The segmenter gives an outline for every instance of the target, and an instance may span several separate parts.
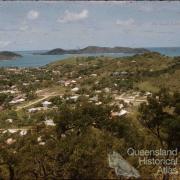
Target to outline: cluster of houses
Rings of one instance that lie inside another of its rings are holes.
[[[12,85],[14,86],[4,86],[4,90],[1,90],[0,93],[4,93],[7,94],[5,93],[15,94],[19,94],[19,90],[17,89],[16,85]]]
[[[25,98],[19,98],[18,97],[14,98],[11,102],[10,100],[9,104],[17,104],[21,103],[25,101]]]
[[[79,82],[82,81],[84,76],[80,76],[78,77],[73,79],[67,78],[62,79],[58,81],[57,82],[58,85],[65,87],[70,90],[70,94],[72,94],[67,97],[64,97],[64,100],[71,100],[75,102],[82,96],[86,97],[87,98],[89,103],[92,103],[98,106],[99,106],[103,105],[103,101],[104,100],[100,99],[100,95],[110,95],[112,98],[110,102],[109,101],[109,105],[115,105],[115,103],[118,107],[118,110],[112,110],[111,113],[111,117],[119,117],[126,116],[129,112],[130,114],[130,107],[134,105],[137,105],[142,102],[146,102],[147,96],[151,95],[151,92],[147,92],[143,95],[140,94],[140,92],[136,92],[128,93],[130,92],[120,93],[118,89],[112,91],[112,88],[106,87],[101,89],[97,89],[92,92],[91,91],[91,95],[85,92],[86,93],[81,94],[80,91],[81,90]],[[25,101],[26,101],[26,96],[18,91],[17,87],[15,85],[1,91],[0,93],[9,93],[15,95],[16,95],[9,103],[9,104],[14,105],[16,105]],[[28,109],[27,110],[28,113],[34,113],[40,111],[44,111],[49,109],[54,108],[53,102],[49,100],[45,100],[41,102],[42,106],[36,107],[32,107]],[[7,134],[5,133],[12,134],[17,134],[20,136],[24,136],[28,133],[29,129],[14,128],[10,128],[8,129],[0,129],[0,133],[3,134]],[[126,77],[132,73],[125,71],[118,71],[116,72],[112,72],[111,75],[115,77]],[[42,123],[47,127],[55,127],[56,125],[52,118],[45,118],[45,119]],[[8,72],[18,74],[22,73],[22,68],[21,70],[14,68],[10,69],[9,67]],[[94,82],[95,85],[99,84],[99,81],[95,78],[99,75],[95,73],[91,73],[93,74],[89,74],[89,77],[96,79]],[[9,137],[10,138],[6,139],[6,144],[10,145],[16,142],[16,139]],[[44,142],[41,136],[37,137],[37,142],[41,145],[45,145],[45,140]],[[6,122],[11,124],[13,123],[13,119],[8,118]],[[60,73],[60,71],[53,71],[53,74],[58,76]],[[30,83],[26,82],[22,83],[23,86],[29,86]],[[34,82],[38,82],[41,80],[37,79],[36,78]],[[63,134],[60,136],[63,138],[67,135]],[[118,86],[115,82],[113,86],[117,87]],[[78,64],[81,66],[84,64]],[[40,70],[38,67],[36,70]],[[35,77],[35,75],[31,76]]]
[[[5,133],[12,134],[19,133],[19,136],[25,136],[28,132],[29,129],[21,128],[10,128],[8,129],[0,129],[0,133],[3,134],[7,134]],[[11,137],[7,138],[5,142],[6,142],[6,144],[10,145],[16,142],[16,139],[15,139]]]
[[[77,82],[76,80],[61,80],[57,82],[60,83],[58,84],[65,86],[65,87],[72,86],[78,83]]]
[[[43,101],[42,103],[42,107],[37,107],[29,108],[28,111],[30,113],[32,113],[43,110],[47,110],[50,104],[51,106],[52,102],[48,101]]]

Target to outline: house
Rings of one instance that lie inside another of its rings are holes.
[[[50,120],[45,120],[44,122],[46,126],[56,126],[56,125],[52,119],[48,119]]]
[[[45,142],[42,141],[42,137],[40,135],[37,139],[37,140],[40,146],[41,145],[45,145]]]
[[[70,85],[71,83],[71,81],[69,80],[65,81],[64,82],[64,86],[66,87]]]
[[[119,104],[119,108],[121,109],[125,106],[123,104]]]
[[[89,76],[93,77],[97,77],[97,74],[92,74]]]
[[[72,83],[74,84],[78,82],[75,80],[71,80],[71,84]]]
[[[31,83],[23,83],[24,86],[27,86]]]
[[[47,108],[48,106],[52,104],[52,102],[46,101],[45,101],[42,103],[43,107]]]
[[[8,132],[12,134],[18,132],[18,129],[8,129]]]
[[[127,114],[129,112],[123,109],[119,112],[111,112],[111,115],[112,117],[119,116],[119,117]]]
[[[9,138],[6,140],[6,144],[10,145],[16,142],[16,140],[11,138]]]
[[[20,136],[23,136],[27,134],[27,130],[25,129],[20,131]]]
[[[76,87],[70,90],[73,92],[76,92],[80,90],[78,89],[80,88]]]
[[[13,122],[13,119],[7,119],[6,122],[11,123]]]
[[[97,102],[98,100],[98,96],[97,95],[95,96],[89,99],[91,100],[89,101],[93,101]]]
[[[41,142],[42,141],[42,137],[40,135],[37,139],[38,142]]]
[[[71,96],[69,99],[76,101],[77,101],[77,100],[79,96],[80,95],[74,95],[76,96]]]
[[[153,94],[151,92],[147,92],[146,91],[145,96],[149,96]]]
[[[119,116],[122,116],[128,113],[129,112],[123,109],[119,112]]]
[[[121,74],[118,72],[113,72],[112,75],[115,76],[119,76]]]
[[[2,135],[3,134],[7,133],[7,130],[3,130],[5,131],[2,131]]]
[[[9,93],[13,94],[18,93],[16,91],[12,90],[3,90],[5,91],[1,91],[0,93]]]
[[[32,108],[28,109],[29,114],[30,113],[33,113],[41,110],[43,108],[39,107],[36,107],[38,108]]]
[[[12,104],[17,104],[25,101],[25,99],[24,98],[20,98],[20,99],[10,101],[9,103]]]
[[[61,138],[65,138],[66,136],[66,134],[61,134]]]
[[[107,93],[111,92],[110,91],[110,88],[106,87],[105,89],[104,87],[104,91]]]
[[[129,73],[125,71],[123,71],[122,70],[121,75],[127,75]]]
[[[99,93],[98,94],[102,92],[101,90],[96,90],[95,93]]]
[[[45,145],[45,142],[39,142],[39,145]]]
[[[101,102],[98,102],[94,104],[98,105],[101,105],[103,103]]]

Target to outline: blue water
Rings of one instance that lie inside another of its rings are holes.
[[[180,56],[180,47],[154,47],[150,48],[146,48],[152,51],[155,51],[168,56],[173,56],[171,57],[176,56]]]
[[[31,51],[25,51],[23,52],[17,52],[17,53],[22,55],[22,57],[11,60],[0,60],[0,67],[37,67],[45,65],[54,61],[55,61],[67,58],[69,56],[67,55],[41,55],[33,54],[33,52]]]
[[[0,67],[38,67],[43,66],[52,62],[65,59],[69,57],[76,56],[97,56],[97,54],[90,54],[72,55],[65,54],[67,55],[41,55],[33,54],[33,52],[31,51],[23,51],[19,52],[16,52],[22,55],[23,57],[15,59],[16,60],[3,60],[5,61],[0,60]],[[155,51],[168,56],[180,56],[180,47],[175,47],[177,48],[146,48],[152,51]],[[108,56],[117,57],[130,56],[135,54],[119,53],[114,53],[116,54],[110,53],[105,53],[101,54],[98,54],[98,56]]]

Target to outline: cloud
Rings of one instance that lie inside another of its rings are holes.
[[[141,4],[138,8],[139,11],[144,12],[150,13],[151,12],[155,10],[156,8],[155,6],[153,9],[152,4],[145,3],[147,4],[142,5]]]
[[[27,15],[27,18],[31,20],[34,20],[38,18],[39,16],[39,12],[34,10],[30,10]]]
[[[172,20],[173,21],[166,21],[156,22],[152,22],[152,25],[159,26],[180,26],[180,21],[176,21]]]
[[[12,43],[11,41],[0,41],[0,48],[4,48],[8,46],[8,45]]]
[[[69,12],[71,11],[66,10],[64,14],[64,16],[60,17],[58,20],[58,22],[63,23],[73,22],[85,19],[88,17],[88,10],[85,9],[83,10],[79,13]]]
[[[134,19],[130,18],[131,19],[123,20],[119,20],[119,19],[116,21],[116,25],[118,25],[126,27],[130,26],[135,25],[135,23]]]

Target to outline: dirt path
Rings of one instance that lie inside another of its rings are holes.
[[[24,108],[27,108],[38,103],[42,102],[44,100],[48,99],[50,97],[61,95],[63,94],[59,94],[54,92],[55,93],[48,93],[44,94],[42,98],[35,100],[31,101],[28,103],[24,105],[21,105],[16,108],[16,111],[18,111]]]

